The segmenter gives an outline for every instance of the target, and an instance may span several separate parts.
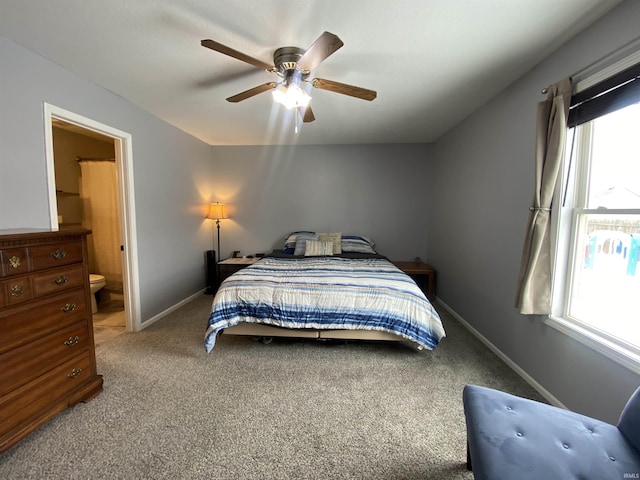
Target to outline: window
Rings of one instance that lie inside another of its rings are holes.
[[[640,251],[640,87],[640,66],[635,66],[620,77],[615,76],[585,91],[585,95],[573,94],[564,170],[554,203],[556,218],[556,262],[554,273],[553,314],[548,322],[640,373]]]

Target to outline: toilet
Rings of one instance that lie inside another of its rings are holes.
[[[98,309],[97,310],[96,294],[99,290],[105,286],[105,280],[104,276],[96,274],[90,274],[89,277],[91,297],[91,302],[92,314],[97,313]]]

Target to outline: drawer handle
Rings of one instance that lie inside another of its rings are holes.
[[[78,306],[74,303],[68,304],[70,303],[66,304],[65,305],[65,306],[61,308],[61,311],[65,313],[68,313],[74,311],[77,307]]]
[[[82,372],[82,368],[74,368],[70,374],[69,373],[68,378],[72,379],[77,377]]]
[[[9,263],[12,268],[17,268],[20,266],[21,262],[20,258],[14,255],[15,256],[13,256],[9,258]]]
[[[79,336],[75,335],[77,336],[68,337],[70,338],[64,342],[64,345],[71,347],[71,346],[76,345],[79,341],[80,340]]]
[[[52,283],[59,286],[63,285],[68,282],[68,277],[62,275],[52,280]]]
[[[18,284],[15,284],[11,289],[11,295],[14,297],[19,297],[24,294],[24,289],[22,285]]]
[[[67,254],[67,252],[63,250],[58,249],[53,253],[50,256],[56,260],[61,260],[65,258]]]

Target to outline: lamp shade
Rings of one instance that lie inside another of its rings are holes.
[[[216,220],[228,218],[226,210],[226,205],[217,202],[209,204],[209,210],[206,218],[212,219],[216,219]]]

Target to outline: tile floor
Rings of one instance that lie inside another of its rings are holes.
[[[101,300],[98,304],[98,313],[93,315],[94,335],[95,346],[98,348],[116,336],[126,331],[126,321],[125,317],[123,296],[117,294],[111,293],[108,299]]]

